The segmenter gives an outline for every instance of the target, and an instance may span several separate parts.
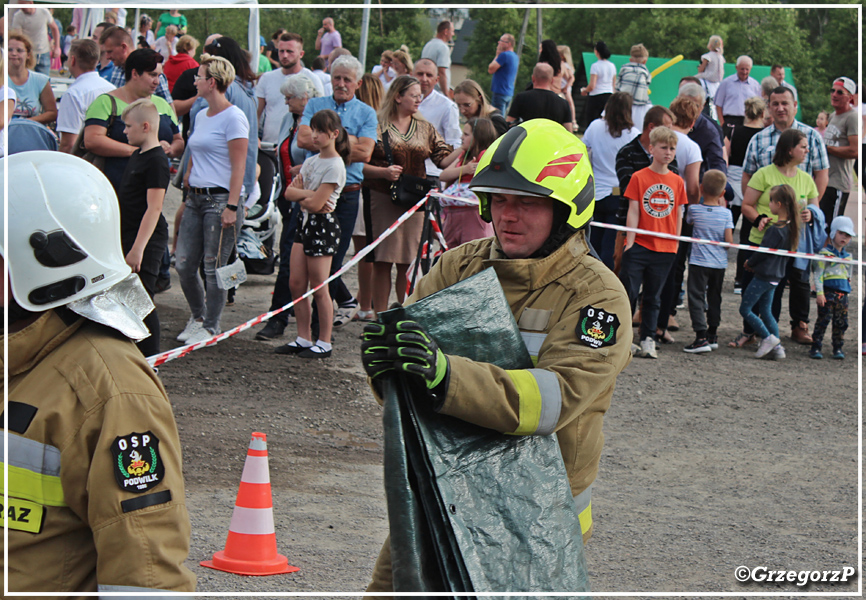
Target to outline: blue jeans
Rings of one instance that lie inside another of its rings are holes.
[[[508,106],[512,99],[511,95],[506,96],[502,94],[493,93],[491,99],[491,104],[501,112],[503,116],[507,115]]]
[[[630,301],[632,313],[634,313],[641,285],[643,286],[643,296],[639,339],[654,338],[660,306],[661,291],[677,253],[664,253],[652,251],[636,243],[631,248],[623,253],[620,273],[619,277],[623,283]]]
[[[745,322],[749,324],[757,335],[763,339],[771,335],[779,336],[778,324],[772,313],[771,307],[776,286],[768,281],[754,277],[742,292],[741,305],[739,311]]]
[[[36,64],[33,69],[33,71],[49,76],[50,74],[51,55],[50,52],[42,54],[37,55],[37,60]]]
[[[191,193],[187,197],[180,226],[176,257],[176,266],[182,290],[189,305],[192,316],[196,319],[203,318],[203,327],[213,334],[220,333],[220,317],[226,302],[227,292],[217,287],[216,268],[227,265],[243,222],[242,218],[237,219],[234,234],[229,228],[222,232],[221,215],[228,203],[228,193],[209,195]],[[203,286],[197,270],[204,260],[205,281]],[[220,245],[220,233],[223,238]]]

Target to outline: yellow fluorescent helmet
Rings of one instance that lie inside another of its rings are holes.
[[[490,194],[497,193],[549,197],[567,206],[570,210],[567,224],[575,229],[580,229],[589,223],[594,210],[594,181],[587,149],[581,140],[558,123],[545,119],[533,119],[516,126],[495,141],[482,156],[469,187],[480,199],[480,215],[486,222],[491,222],[490,203]]]

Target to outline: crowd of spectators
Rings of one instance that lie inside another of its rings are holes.
[[[629,60],[617,71],[606,43],[597,41],[586,87],[572,91],[576,76],[570,48],[547,38],[540,43],[529,86],[519,91],[515,84],[519,62],[512,33],[501,33],[487,71],[493,77],[489,91],[470,78],[455,83],[450,66],[455,24],[443,20],[414,62],[407,46],[384,52],[369,74],[344,46],[337,22],[325,17],[315,39],[313,59],[305,58],[303,37],[282,27],[256,49],[260,74],[250,67],[252,57],[232,38],[210,35],[197,59],[198,40],[186,33],[187,19],[174,8],[155,19],[143,14],[134,31],[107,21],[96,25],[92,39],[64,39],[65,67],[74,79],[58,107],[43,63],[59,50],[59,28],[36,8],[18,11],[6,42],[8,84],[3,93],[14,117],[56,127],[62,152],[90,152],[117,190],[135,147],[128,143],[121,113],[138,99],[150,99],[159,114],[157,136],[185,198],[166,249],[157,292],[170,286],[168,266],[173,251],[192,317],[179,339],[196,341],[217,333],[226,291],[217,288],[215,269],[234,256],[233,238],[225,251],[217,234],[225,227],[240,233],[244,212],[263,191],[257,184],[263,169],[259,153],[272,159],[268,177],[278,176],[283,185],[274,201],[283,219],[278,246],[280,261],[271,310],[291,302],[290,255],[305,214],[286,194],[303,165],[320,148],[309,122],[319,110],[334,110],[350,144],[345,176],[330,216],[339,227],[329,271],[341,269],[350,240],[358,252],[395,222],[405,209],[391,201],[393,184],[407,176],[425,179],[442,193],[444,238],[453,245],[490,235],[490,225],[479,219],[467,186],[483,151],[513,124],[536,118],[551,119],[577,135],[574,93],[586,96],[587,129],[583,135],[595,176],[595,222],[623,225],[631,198],[624,198],[632,175],[652,164],[650,135],[655,127],[669,127],[677,144],[669,172],[683,183],[686,206],[701,204],[703,175],[710,169],[728,175],[722,204],[731,208],[734,227],[740,220],[740,242],[759,243],[767,211],[760,209],[770,190],[766,170],[772,162],[781,133],[799,130],[807,151],[799,162],[780,165],[782,172],[803,171],[814,188],[800,214],[807,235],[799,249],[818,252],[833,218],[846,212],[857,148],[856,85],[847,77],[834,80],[829,111],[819,115],[818,130],[796,121],[797,93],[778,63],[761,83],[751,77],[752,58],[739,55],[734,74],[725,78],[722,37],[712,35],[695,74],[681,80],[678,94],[669,107],[652,106],[649,93],[653,80],[646,66],[649,51],[642,43],[632,46]],[[371,319],[388,305],[392,286],[399,301],[405,296],[408,269],[417,257],[425,217],[420,210],[373,251],[371,260],[359,265],[359,289],[353,294],[339,277],[328,286],[335,306],[333,326]],[[777,318],[784,288],[789,286],[792,338],[809,344],[809,262],[791,261],[772,306]],[[659,313],[654,333],[657,342],[671,343],[691,246],[680,243],[660,291]],[[590,239],[606,266],[619,270],[624,235],[593,226]],[[267,341],[281,336],[293,317],[290,311],[272,318],[255,337]],[[739,251],[734,286],[735,294],[748,284],[747,252]],[[755,340],[747,322],[732,346],[740,347]],[[318,313],[313,308],[311,336],[318,335]],[[691,234],[691,222],[682,218],[683,235]]]

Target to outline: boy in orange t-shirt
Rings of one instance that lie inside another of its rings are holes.
[[[676,157],[677,135],[669,128],[661,126],[652,129],[649,150],[654,160],[650,166],[634,173],[624,195],[630,201],[626,224],[630,228],[675,235],[679,235],[681,230],[683,207],[687,202],[686,189],[682,179],[668,169],[668,165]],[[632,348],[636,357],[657,358],[657,351],[654,339],[660,305],[662,289],[677,252],[678,241],[647,234],[630,231],[626,233],[626,243],[622,258],[620,277],[627,292],[633,313],[636,307],[638,293],[643,285],[643,300],[639,332],[640,348]]]

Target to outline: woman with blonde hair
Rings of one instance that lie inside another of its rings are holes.
[[[461,116],[461,123],[464,124],[473,118],[486,118],[492,120],[498,137],[507,131],[508,126],[503,115],[489,101],[481,86],[473,80],[465,79],[454,88],[454,101],[457,105]]]
[[[404,45],[401,49],[393,52],[392,57],[391,67],[397,76],[410,75],[414,68],[414,64],[408,51]]]
[[[199,63],[194,58],[195,52],[200,43],[195,38],[189,35],[184,35],[177,41],[176,50],[176,54],[172,55],[164,64],[163,72],[166,77],[170,91],[173,91],[174,85],[178,78],[184,71],[198,67]]]
[[[191,312],[190,319],[177,340],[189,344],[203,341],[220,332],[220,318],[228,293],[217,285],[216,269],[227,264],[234,248],[243,220],[243,207],[240,203],[244,177],[250,126],[243,111],[226,99],[226,91],[235,79],[235,69],[227,59],[204,54],[195,81],[198,95],[207,102],[207,108],[198,112],[189,141],[190,152],[183,184],[189,191],[181,220],[176,253],[176,267],[183,292]],[[205,282],[204,287],[198,273],[203,259]]]
[[[568,101],[571,110],[573,122],[576,124],[574,103],[572,95],[572,89],[575,78],[575,68],[573,63],[572,54],[570,47],[566,45],[556,45],[561,59],[561,67],[560,86],[558,90],[552,90]]]
[[[26,118],[46,125],[54,121],[58,114],[56,101],[48,77],[31,69],[36,66],[37,58],[33,51],[33,44],[29,37],[19,30],[11,30],[6,43],[9,88],[14,91],[17,99],[13,114],[14,118]]]
[[[403,174],[422,178],[426,177],[425,159],[430,158],[438,167],[452,151],[452,147],[445,142],[432,124],[417,113],[423,97],[418,80],[410,76],[398,76],[389,88],[378,114],[377,142],[369,163],[364,166],[364,185],[371,189],[371,230],[374,238],[379,236],[402,215],[404,208],[393,203],[390,194],[391,187]],[[373,310],[384,311],[389,305],[392,266],[396,265],[395,289],[398,302],[405,299],[407,267],[415,258],[419,246],[424,219],[423,212],[416,212],[377,247],[374,253],[373,276]]]

